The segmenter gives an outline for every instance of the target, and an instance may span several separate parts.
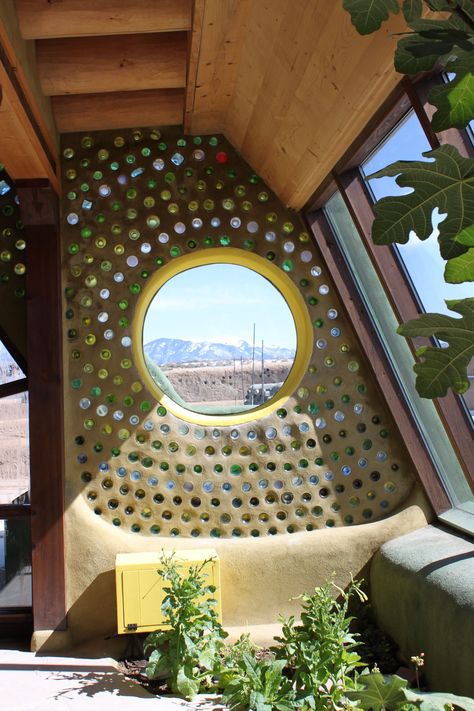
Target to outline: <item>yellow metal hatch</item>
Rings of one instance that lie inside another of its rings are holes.
[[[165,629],[161,607],[164,596],[163,588],[169,585],[158,575],[158,571],[162,566],[161,559],[165,551],[155,552],[116,554],[117,627],[119,633],[148,632],[158,629]],[[173,555],[183,574],[191,566],[207,562],[202,571],[207,574],[206,584],[216,586],[216,592],[211,596],[217,600],[216,611],[221,621],[220,568],[217,553],[214,549],[176,550]]]

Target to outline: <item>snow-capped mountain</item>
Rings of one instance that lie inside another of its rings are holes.
[[[160,366],[170,363],[180,363],[196,361],[225,361],[242,358],[247,360],[252,358],[252,346],[243,340],[237,344],[227,343],[195,342],[178,339],[159,338],[144,345],[145,355]],[[293,349],[270,346],[264,346],[264,360],[287,359],[292,359],[295,353]],[[255,360],[261,360],[261,348],[256,345],[255,352]]]

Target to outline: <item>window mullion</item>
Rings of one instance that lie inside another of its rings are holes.
[[[8,397],[14,395],[24,392],[28,390],[28,378],[22,378],[20,379],[5,383],[0,384],[0,399],[4,397]]]
[[[358,170],[354,169],[341,174],[337,180],[338,188],[359,232],[367,251],[387,294],[396,315],[401,323],[418,316],[421,310],[421,305],[412,290],[404,270],[392,247],[388,246],[381,247],[374,244],[371,236],[372,226],[375,216],[373,204],[363,178]],[[426,338],[415,343],[415,347],[426,344]]]

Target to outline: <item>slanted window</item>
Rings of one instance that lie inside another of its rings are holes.
[[[433,233],[424,243],[412,234],[406,244],[382,247],[373,245],[370,234],[374,216],[373,203],[381,197],[400,194],[401,190],[393,178],[369,178],[371,174],[398,160],[424,160],[423,153],[437,146],[437,137],[424,129],[429,123],[423,115],[422,101],[417,98],[425,92],[422,87],[399,95],[394,105],[392,121],[385,113],[380,114],[381,124],[368,132],[333,172],[332,179],[312,202],[306,213],[316,238],[326,256],[342,290],[347,289],[346,301],[349,315],[360,335],[362,345],[371,355],[379,382],[389,371],[390,377],[381,383],[390,406],[397,409],[400,430],[433,506],[442,520],[466,531],[474,532],[474,473],[472,457],[472,433],[473,385],[462,399],[453,393],[434,401],[420,398],[416,391],[413,369],[415,345],[396,334],[397,326],[423,312],[449,313],[444,300],[473,296],[472,284],[447,285],[443,279],[444,264],[437,243],[437,227],[443,218],[437,211],[433,212]],[[460,133],[458,142],[468,154],[471,146]],[[374,331],[382,347],[372,349]]]
[[[446,300],[473,297],[474,291],[472,283],[450,284],[445,282],[443,274],[446,262],[442,259],[437,239],[439,234],[437,226],[445,218],[434,209],[432,218],[433,230],[429,238],[422,241],[411,231],[407,244],[395,244],[393,248],[401,261],[422,311],[429,313],[444,313],[454,315],[446,306]],[[370,175],[397,160],[425,160],[423,153],[429,151],[431,147],[415,113],[412,109],[361,165],[360,168],[374,202],[386,196],[394,196],[409,192],[409,188],[400,188],[393,177],[374,178],[368,179]],[[473,380],[470,390],[462,399],[474,419],[474,365],[470,375]]]

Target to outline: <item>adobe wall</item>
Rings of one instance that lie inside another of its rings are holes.
[[[221,558],[224,623],[228,625],[273,623],[279,614],[295,610],[289,599],[334,575],[340,585],[362,573],[376,549],[386,540],[425,525],[432,513],[416,484],[411,461],[362,355],[326,268],[297,214],[286,209],[221,136],[185,138],[176,130],[139,129],[64,137],[63,261],[66,472],[66,559],[69,644],[113,634],[115,621],[113,568],[116,553],[194,547],[216,547]],[[139,341],[144,296],[159,276],[207,259],[206,254],[259,271],[279,287],[296,315],[298,338],[297,365],[278,397],[258,410],[230,420],[199,418],[166,401],[144,371]],[[37,632],[35,645],[42,646],[51,635]]]

